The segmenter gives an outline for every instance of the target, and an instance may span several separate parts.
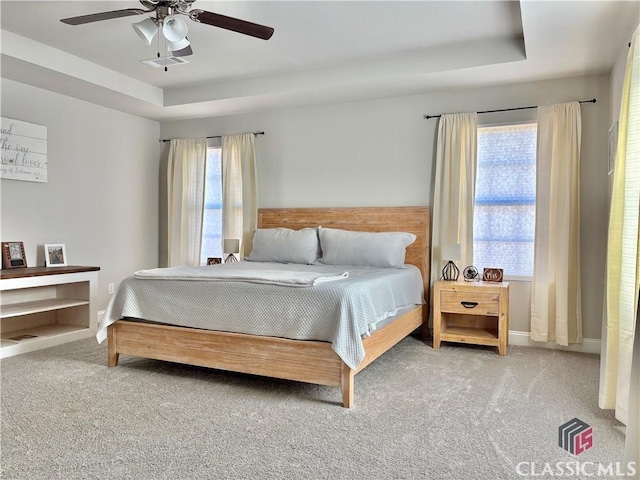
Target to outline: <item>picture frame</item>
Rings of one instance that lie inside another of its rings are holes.
[[[503,280],[503,269],[499,268],[483,268],[483,275],[482,279],[486,282],[497,283],[501,283]]]
[[[2,269],[21,268],[27,268],[27,261],[24,248],[24,243],[21,241],[16,241],[12,242],[2,242]]]
[[[612,175],[615,167],[615,160],[617,148],[618,132],[618,120],[611,125],[609,130],[608,137],[608,175]]]
[[[222,264],[222,258],[220,257],[208,257],[207,260],[207,264],[208,266],[213,265],[217,265]]]
[[[44,247],[45,267],[60,267],[67,266],[67,260],[66,249],[64,244],[45,244]]]

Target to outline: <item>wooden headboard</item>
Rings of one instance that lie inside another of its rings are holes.
[[[258,210],[258,228],[273,228],[282,227],[297,230],[303,228],[320,226],[346,230],[376,232],[393,231],[414,233],[417,237],[415,242],[407,248],[406,263],[414,265],[419,268],[422,274],[425,292],[425,300],[429,300],[430,268],[430,235],[429,231],[430,221],[430,211],[428,207],[358,207],[354,208],[270,208]]]

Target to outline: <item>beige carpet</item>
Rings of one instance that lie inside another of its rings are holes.
[[[106,368],[106,348],[91,339],[7,359],[1,362],[2,479],[283,479],[522,479],[517,470],[529,472],[527,465],[562,462],[621,462],[624,442],[623,430],[611,413],[597,408],[599,361],[597,356],[512,346],[507,357],[499,357],[494,349],[446,344],[438,351],[410,336],[356,376],[355,408],[348,410],[339,406],[339,389],[218,371],[122,356],[119,368]],[[558,427],[576,416],[593,427],[594,446],[576,458],[558,446]]]

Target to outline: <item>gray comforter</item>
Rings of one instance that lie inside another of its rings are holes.
[[[183,270],[178,278],[172,278],[170,269],[130,277],[121,282],[98,327],[97,338],[100,343],[106,339],[108,326],[123,317],[142,319],[167,324],[213,330],[306,340],[330,341],[334,350],[350,368],[357,368],[365,356],[362,337],[370,334],[380,322],[404,308],[424,303],[422,278],[418,269],[409,265],[404,268],[368,268],[348,266],[308,265],[252,262],[240,262],[229,264],[202,267],[204,279],[193,278],[185,279]],[[282,272],[291,271],[295,277],[341,277],[303,287],[252,281],[247,271],[258,269]],[[209,273],[219,271],[219,279]]]

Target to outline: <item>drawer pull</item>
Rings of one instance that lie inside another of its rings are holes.
[[[478,302],[463,301],[461,302],[460,302],[462,306],[469,309],[474,308],[478,305]]]

